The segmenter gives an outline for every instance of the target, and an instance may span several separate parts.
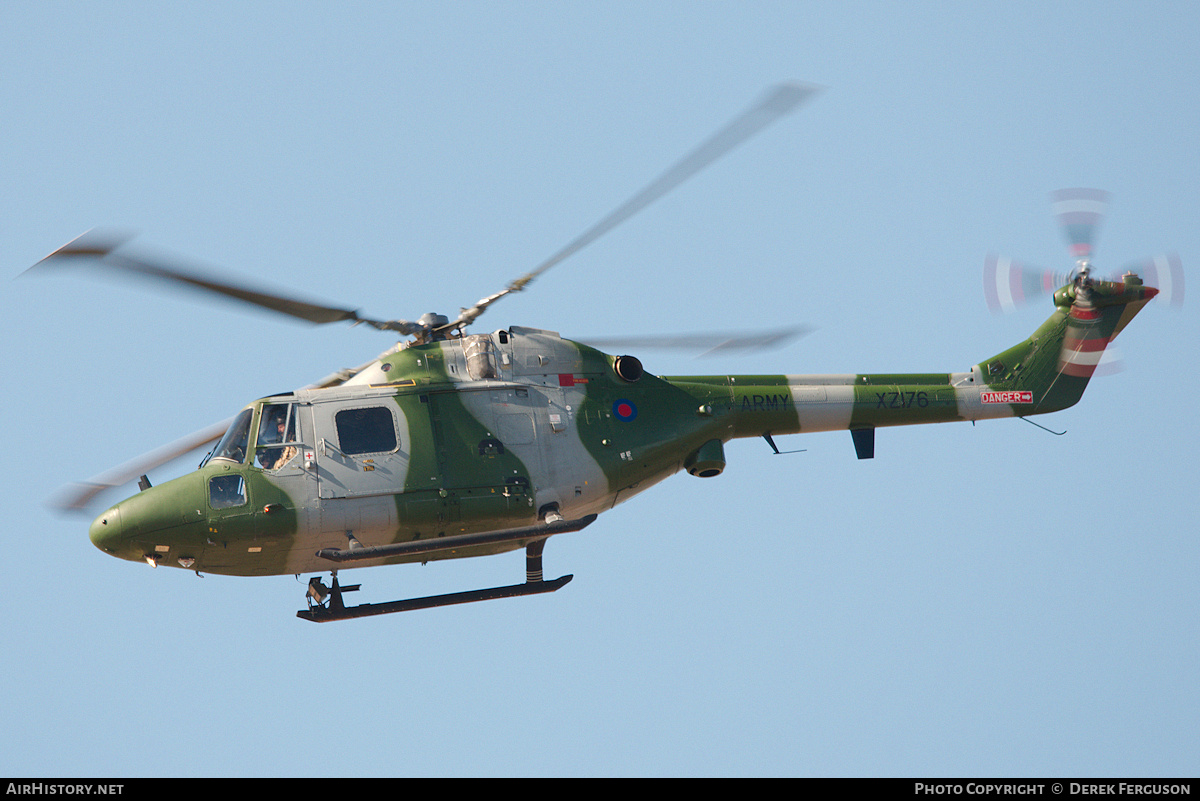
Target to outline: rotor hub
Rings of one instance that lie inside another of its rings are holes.
[[[447,316],[439,313],[427,313],[418,318],[418,323],[430,330],[439,328],[449,324],[449,320]]]

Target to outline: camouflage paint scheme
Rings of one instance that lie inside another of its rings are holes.
[[[248,459],[218,455],[189,475],[151,487],[105,511],[90,526],[92,543],[113,556],[219,574],[252,576],[322,572],[338,568],[485,555],[520,548],[537,538],[497,544],[442,547],[423,553],[338,564],[318,555],[318,550],[373,546],[538,526],[550,512],[571,521],[602,512],[681,470],[703,477],[717,476],[725,467],[722,443],[732,439],[848,429],[862,458],[872,456],[874,428],[1030,415],[1057,411],[1078,402],[1105,346],[1158,291],[1127,275],[1123,283],[1093,282],[1082,292],[1078,282],[1055,292],[1055,312],[1028,339],[965,372],[936,374],[756,375],[659,377],[642,372],[635,358],[611,356],[548,331],[519,328],[394,348],[342,386],[263,399],[250,405]],[[254,437],[264,427],[264,408],[294,410],[296,455],[285,465],[265,470],[254,457],[266,446]],[[395,448],[358,454],[339,437],[338,412],[393,420]],[[218,502],[215,488],[237,486],[241,499]]]

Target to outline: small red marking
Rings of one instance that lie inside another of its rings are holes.
[[[987,391],[981,393],[981,397],[982,403],[988,404],[995,403],[1033,403],[1032,391]]]
[[[558,379],[561,387],[573,387],[576,382],[574,376],[571,374],[559,374]]]

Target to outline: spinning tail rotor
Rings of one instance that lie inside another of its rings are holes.
[[[1077,279],[1094,278],[1092,258],[1099,228],[1107,212],[1110,194],[1098,189],[1075,188],[1059,190],[1051,194],[1052,211],[1068,243],[1070,256],[1075,259],[1074,269],[1065,272],[1041,269],[1001,255],[989,255],[985,261],[983,278],[985,299],[991,311],[1008,313],[1038,297],[1053,293],[1056,289]],[[1147,284],[1158,288],[1160,297],[1176,308],[1182,306],[1184,293],[1184,278],[1180,258],[1174,254],[1167,254],[1130,265],[1104,279],[1120,283],[1125,273],[1132,272],[1140,276]]]
[[[1057,190],[1051,194],[1052,207],[1054,215],[1069,242],[1071,255],[1083,264],[1091,257],[1095,236],[1108,208],[1110,196],[1108,192],[1096,189],[1077,188]]]

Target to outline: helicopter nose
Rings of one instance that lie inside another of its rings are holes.
[[[96,547],[107,553],[114,553],[122,536],[121,516],[119,507],[112,507],[95,519],[89,527],[89,538]]]

